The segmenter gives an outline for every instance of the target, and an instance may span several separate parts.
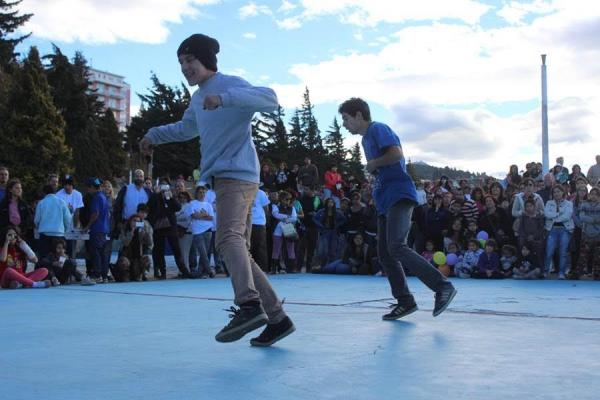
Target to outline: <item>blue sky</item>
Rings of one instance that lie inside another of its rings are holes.
[[[25,46],[37,45],[42,52],[49,52],[53,41],[69,56],[80,49],[93,67],[125,76],[134,93],[145,93],[152,70],[167,84],[178,85],[183,81],[175,55],[179,43],[192,33],[202,32],[220,40],[219,69],[225,73],[239,74],[255,85],[273,86],[289,115],[301,103],[304,86],[310,88],[321,130],[326,131],[336,114],[337,103],[351,96],[361,96],[371,103],[373,117],[392,126],[400,136],[407,156],[416,160],[502,175],[513,162],[522,168],[527,161],[541,159],[540,138],[540,54],[548,53],[551,162],[561,154],[569,167],[577,162],[586,170],[599,152],[600,66],[600,3],[580,0],[516,1],[429,0],[411,1],[373,0],[288,0],[282,1],[194,0],[24,0],[20,9],[36,14],[25,29],[34,33]],[[134,110],[140,105],[137,96],[132,96]],[[348,146],[358,140],[348,135]]]

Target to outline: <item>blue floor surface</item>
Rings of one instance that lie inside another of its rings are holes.
[[[495,281],[453,280],[459,292],[450,308],[440,317],[432,318],[433,294],[413,277],[408,279],[421,310],[399,321],[381,321],[391,299],[386,278],[309,275],[281,275],[272,278],[273,286],[286,301],[285,306],[298,331],[270,348],[249,347],[250,334],[234,344],[219,344],[213,337],[228,321],[225,309],[231,305],[232,290],[228,279],[167,281],[97,285],[93,287],[65,286],[43,290],[0,290],[0,344],[0,399],[80,399],[242,399],[375,399],[600,399],[600,282],[544,281]]]

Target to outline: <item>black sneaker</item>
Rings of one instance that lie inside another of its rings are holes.
[[[238,340],[249,332],[259,328],[267,323],[268,318],[259,302],[255,303],[257,304],[243,305],[238,309],[232,306],[230,309],[225,311],[231,312],[230,316],[231,320],[228,325],[223,328],[216,336],[215,339],[219,342],[232,342]]]
[[[391,304],[390,307],[392,310],[391,312],[382,316],[382,320],[396,320],[403,317],[413,313],[419,309],[417,305],[414,301],[407,303],[402,303],[398,302],[397,304]]]
[[[457,291],[451,284],[446,284],[448,285],[444,285],[443,289],[435,293],[435,306],[433,312],[433,317],[437,316],[446,310],[446,309],[456,295]]]
[[[257,337],[250,340],[250,344],[253,346],[262,347],[267,347],[284,338],[289,335],[295,331],[295,327],[293,323],[290,318],[286,316],[282,321],[276,324],[268,324],[261,334]]]

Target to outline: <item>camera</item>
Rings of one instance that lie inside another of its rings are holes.
[[[140,221],[139,222],[135,222],[137,223],[135,224],[136,228],[144,228],[145,225],[144,222]]]
[[[162,191],[162,192],[170,190],[170,186],[167,184],[162,184],[164,185],[160,185],[160,191]]]

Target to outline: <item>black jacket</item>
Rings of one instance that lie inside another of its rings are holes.
[[[23,234],[32,227],[33,219],[32,211],[25,201],[19,198],[18,203],[18,209],[21,220],[19,227]],[[9,205],[8,194],[0,203],[0,229],[10,224],[9,219]]]

